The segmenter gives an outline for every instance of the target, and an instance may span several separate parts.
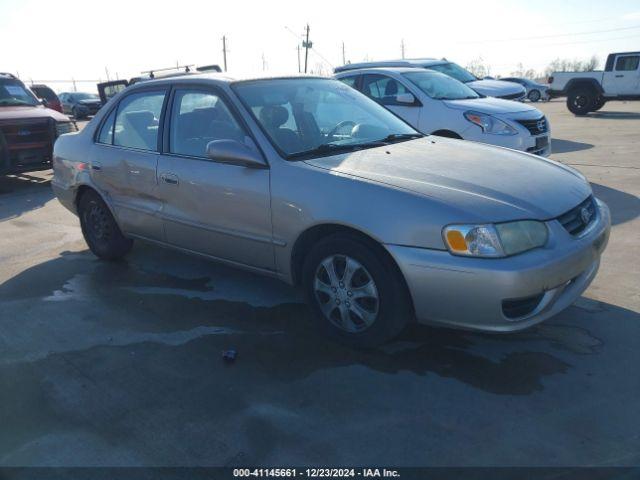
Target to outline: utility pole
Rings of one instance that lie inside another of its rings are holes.
[[[110,82],[109,72],[107,67],[105,65],[105,71],[107,79],[107,82]]]
[[[346,65],[345,49],[345,45],[343,40],[342,45],[342,61],[343,65]]]
[[[263,52],[262,55],[262,68],[264,72],[266,69],[266,60]]]
[[[307,73],[308,63],[308,52],[311,47],[312,49],[312,42],[309,41],[309,36],[310,28],[308,24],[306,26],[306,40],[304,41],[302,46],[305,48],[305,55],[304,72]]]
[[[401,42],[401,58],[404,59],[405,57],[405,48],[404,39],[402,39]]]
[[[226,36],[223,36],[222,38],[223,48],[223,53],[224,69],[225,73],[227,70],[227,53],[226,40]]]
[[[297,51],[298,67],[298,73],[301,73],[301,63],[300,50],[300,46],[298,43],[297,47]]]

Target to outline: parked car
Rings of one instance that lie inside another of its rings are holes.
[[[522,103],[481,96],[469,87],[453,78],[432,70],[409,68],[374,68],[372,69],[352,70],[336,75],[336,78],[355,88],[395,113],[422,133],[475,141],[516,149],[547,157],[551,152],[549,123],[545,116],[537,109]]]
[[[480,79],[464,68],[452,62],[434,59],[425,58],[423,59],[415,59],[365,62],[349,64],[334,69],[334,73],[339,73],[357,69],[370,68],[397,67],[422,68],[436,71],[452,77],[468,86],[480,94],[486,96],[495,97],[507,100],[523,101],[526,96],[525,89],[521,86],[515,85],[511,82],[505,82],[500,80],[488,79]]]
[[[92,93],[76,92],[64,92],[59,95],[59,97],[62,103],[63,111],[64,113],[73,115],[74,118],[79,119],[84,119],[91,115],[95,115],[103,105],[98,95]]]
[[[62,136],[55,145],[53,189],[61,203],[77,215],[90,250],[102,259],[117,259],[129,253],[134,239],[147,240],[301,285],[318,322],[331,333],[351,345],[370,346],[391,339],[413,320],[486,331],[513,332],[543,321],[569,306],[593,280],[610,231],[610,214],[606,205],[594,197],[588,181],[575,169],[543,158],[482,144],[422,135],[388,110],[341,82],[328,78],[300,77],[234,80],[214,75],[195,75],[144,82],[129,87],[112,99],[81,132]]]
[[[501,78],[501,81],[510,82],[516,83],[523,86],[526,90],[526,97],[532,102],[537,102],[541,100],[545,101],[549,100],[548,89],[549,91],[549,86],[544,84],[539,83],[527,78],[509,77]]]
[[[608,55],[604,71],[578,72],[554,72],[549,79],[550,88],[549,93],[553,97],[567,96],[567,108],[576,115],[584,115],[601,109],[608,100],[640,100],[640,51],[630,52],[613,53]]]
[[[41,100],[46,107],[59,112],[63,113],[62,105],[57,95],[51,88],[46,85],[40,84],[34,84],[30,86],[31,91]]]
[[[52,148],[58,135],[76,130],[75,124],[71,122],[67,116],[43,106],[40,100],[14,75],[7,73],[0,73],[0,175],[12,174],[51,168]]]

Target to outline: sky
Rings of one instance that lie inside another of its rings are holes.
[[[223,64],[222,37],[227,36],[229,72],[241,74],[266,72],[289,73],[298,71],[297,51],[305,25],[309,23],[312,46],[309,55],[309,70],[327,72],[343,63],[342,45],[344,41],[345,59],[351,62],[400,58],[403,42],[406,57],[445,57],[463,66],[480,57],[494,75],[509,75],[519,65],[541,71],[555,58],[585,59],[597,54],[602,66],[608,52],[640,50],[640,0],[527,0],[371,1],[367,2],[284,0],[179,1],[115,0],[0,0],[0,71],[16,72],[25,82],[46,80],[57,91],[68,89],[72,78],[77,80],[78,90],[96,89],[93,81],[136,76],[142,71],[182,64]]]

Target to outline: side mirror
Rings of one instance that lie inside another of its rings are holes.
[[[267,164],[259,154],[245,145],[235,140],[216,140],[208,143],[206,149],[206,156],[210,159],[216,162],[242,166],[249,168],[268,168]]]
[[[409,93],[404,93],[396,95],[396,102],[401,104],[412,105],[415,103],[415,98],[413,94]]]

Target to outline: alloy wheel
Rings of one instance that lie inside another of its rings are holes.
[[[326,258],[319,264],[315,274],[313,287],[317,302],[324,316],[338,328],[351,333],[361,332],[369,328],[377,320],[379,309],[379,297],[378,290],[372,276],[363,265],[353,258],[346,255],[335,254]]]

